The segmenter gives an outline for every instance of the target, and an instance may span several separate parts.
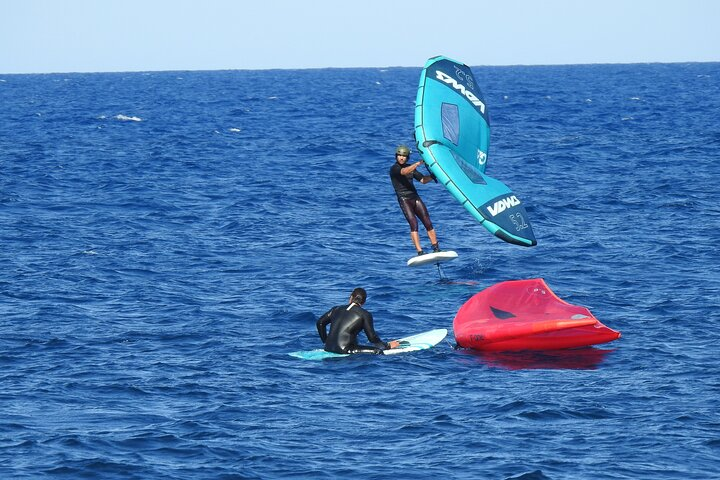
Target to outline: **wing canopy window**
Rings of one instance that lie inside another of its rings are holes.
[[[451,151],[452,156],[458,165],[461,169],[473,183],[478,184],[486,184],[486,183],[475,167],[470,164],[459,155],[453,151]]]
[[[459,115],[458,106],[454,104],[443,103],[441,107],[441,118],[444,137],[456,145],[458,145],[459,135]]]

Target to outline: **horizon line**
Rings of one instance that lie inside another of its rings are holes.
[[[373,69],[377,70],[390,69],[404,69],[413,68],[422,69],[423,65],[413,66],[405,66],[395,65],[393,66],[355,66],[333,67],[301,67],[297,68],[281,67],[249,68],[222,68],[200,69],[134,70],[80,70],[37,72],[0,72],[0,75],[53,75],[76,74],[112,74],[135,73],[162,73],[185,72],[217,72],[240,71],[279,71],[330,70]],[[597,62],[579,63],[515,64],[489,64],[467,65],[473,68],[505,68],[516,67],[583,66],[606,65],[641,65],[664,64],[670,65],[679,64],[720,63],[720,60],[707,61],[690,60],[686,61],[665,61],[625,62]]]

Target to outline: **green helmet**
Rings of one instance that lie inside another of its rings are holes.
[[[401,145],[397,147],[395,154],[397,155],[401,155],[408,156],[409,158],[410,153],[410,149],[406,146],[405,145]]]

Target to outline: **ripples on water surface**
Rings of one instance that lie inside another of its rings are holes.
[[[661,479],[716,478],[720,473],[719,369],[716,351],[720,278],[718,271],[720,101],[718,64],[474,68],[491,111],[493,129],[488,173],[508,183],[527,204],[540,245],[527,250],[491,238],[439,185],[421,186],[443,246],[457,250],[461,258],[444,269],[453,283],[442,283],[433,269],[408,269],[404,265],[413,248],[387,176],[395,145],[411,141],[418,69],[388,69],[27,75],[0,77],[0,380],[0,473],[7,478],[384,478]],[[608,345],[576,351],[492,355],[452,350],[452,336],[433,350],[411,355],[304,362],[287,356],[287,352],[319,346],[314,321],[329,306],[343,302],[354,286],[365,286],[380,335],[389,338],[451,325],[455,312],[474,292],[505,279],[543,277],[562,299],[585,306],[624,337]]]

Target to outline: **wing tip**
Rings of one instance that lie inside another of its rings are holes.
[[[526,247],[532,247],[537,245],[537,241],[534,237],[532,238],[523,238],[514,236],[499,228],[494,234],[499,238],[505,241],[505,242]]]

